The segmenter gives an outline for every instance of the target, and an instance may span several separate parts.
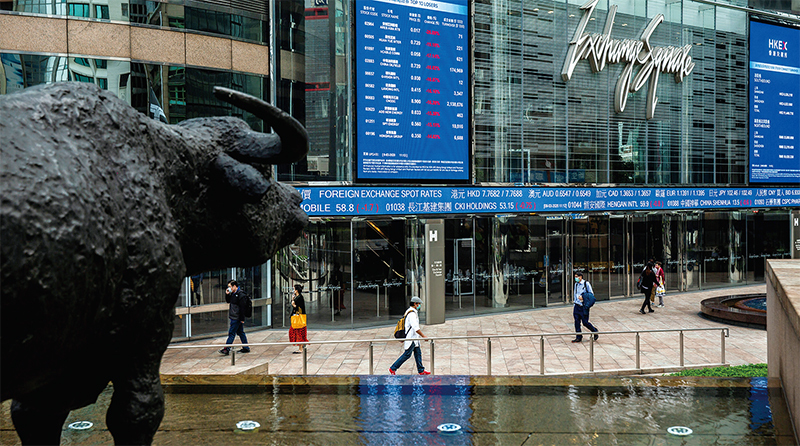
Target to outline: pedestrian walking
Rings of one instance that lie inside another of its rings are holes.
[[[574,325],[576,333],[581,333],[581,324],[587,328],[592,332],[597,332],[598,330],[594,325],[589,322],[589,316],[590,312],[589,308],[584,306],[583,294],[588,292],[594,294],[591,286],[589,282],[585,281],[581,272],[576,272],[574,275],[573,311]],[[575,339],[571,340],[574,343],[582,342],[582,334],[577,334]],[[594,334],[594,340],[598,339],[600,335]]]
[[[246,346],[248,343],[244,330],[245,315],[243,309],[244,301],[247,297],[243,291],[235,280],[230,280],[226,292],[226,302],[229,303],[229,318],[230,322],[228,336],[226,344],[232,344],[237,334],[244,345],[237,353],[250,353],[250,348]],[[231,347],[226,347],[219,350],[219,353],[227,356]]]
[[[649,262],[648,261],[638,280],[638,287],[641,291],[644,297],[644,301],[639,312],[645,315],[645,307],[647,307],[649,313],[655,312],[654,311],[651,306],[651,301],[654,300],[655,292],[658,282],[657,276],[653,270],[654,264]]]
[[[656,290],[656,296],[659,300],[657,307],[664,307],[665,286],[665,273],[661,261],[655,261],[654,271],[658,280],[658,284]]]
[[[415,296],[411,298],[411,303],[409,308],[405,314],[405,326],[406,340],[404,343],[404,352],[389,369],[390,375],[395,375],[398,368],[414,354],[417,368],[419,375],[430,375],[430,372],[426,371],[422,363],[422,357],[420,345],[420,341],[414,339],[427,338],[420,329],[418,311],[422,304],[422,300]]]
[[[307,324],[306,311],[304,303],[304,299],[302,293],[303,286],[299,283],[294,285],[293,297],[291,301],[292,308],[291,325],[289,333],[290,342],[308,342],[307,335]],[[292,353],[298,354],[303,352],[304,344],[298,344],[298,350]]]

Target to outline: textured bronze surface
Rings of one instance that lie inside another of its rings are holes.
[[[270,180],[271,162],[293,162],[307,153],[307,134],[301,125],[287,114],[255,98],[226,89],[214,89],[217,98],[264,119],[278,134],[254,133],[244,121],[228,117],[192,119],[171,127],[147,117],[106,91],[87,83],[64,83],[35,87],[0,97],[0,247],[2,379],[1,399],[13,398],[12,414],[17,431],[24,444],[57,444],[68,411],[93,403],[110,381],[115,391],[107,416],[109,428],[117,444],[150,444],[163,416],[164,401],[159,374],[160,361],[172,335],[174,307],[184,277],[204,271],[261,264],[299,236],[308,219],[299,206],[302,197],[292,188]]]

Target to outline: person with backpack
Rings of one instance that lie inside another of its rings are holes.
[[[574,343],[582,342],[581,327],[581,323],[592,332],[597,332],[598,330],[594,325],[589,322],[590,309],[595,301],[593,290],[589,282],[584,280],[582,272],[576,272],[574,275],[575,286],[574,284],[573,314],[575,331],[577,333],[576,338],[571,341]],[[594,334],[594,340],[598,339],[600,335]]]
[[[407,339],[404,343],[404,352],[389,369],[390,375],[395,375],[397,370],[404,362],[410,358],[413,353],[419,375],[430,375],[431,373],[425,370],[422,361],[420,342],[413,339],[426,338],[420,328],[418,311],[422,304],[422,300],[415,296],[411,298],[411,303],[409,308],[405,313],[403,318],[404,326],[403,336],[395,335],[395,337]]]
[[[251,300],[238,285],[237,281],[231,279],[226,290],[226,302],[229,303],[229,317],[230,321],[228,337],[225,345],[232,344],[237,334],[244,345],[241,349],[237,350],[237,353],[250,353],[250,348],[246,345],[248,342],[244,330],[244,322],[249,308],[252,312]],[[229,354],[230,347],[226,347],[219,350],[219,353],[226,356]]]

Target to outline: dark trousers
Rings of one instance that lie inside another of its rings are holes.
[[[648,291],[643,291],[644,296],[644,300],[641,308],[640,311],[643,312],[645,311],[645,307],[647,307],[648,311],[653,311],[651,305],[650,297],[651,293],[651,290],[646,290]]]
[[[248,344],[246,336],[244,332],[244,321],[232,320],[231,318],[229,329],[228,336],[226,344],[232,344],[237,334],[243,344]],[[250,350],[249,347],[243,347],[243,350],[248,351]],[[228,350],[227,346],[224,350]]]
[[[575,327],[575,331],[579,333],[581,332],[581,324],[588,328],[591,332],[596,332],[599,330],[589,322],[589,311],[584,312],[584,307],[577,305],[573,305],[573,315]],[[576,340],[582,340],[582,336],[580,334],[576,336]]]
[[[407,360],[409,359],[412,354],[414,355],[418,371],[418,373],[421,373],[425,370],[422,363],[421,348],[414,343],[407,349],[404,352],[395,362],[391,367],[392,370],[395,371]]]

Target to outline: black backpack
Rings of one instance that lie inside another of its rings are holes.
[[[244,292],[240,293],[239,306],[241,312],[244,317],[252,317],[253,309],[252,301],[249,295]]]

